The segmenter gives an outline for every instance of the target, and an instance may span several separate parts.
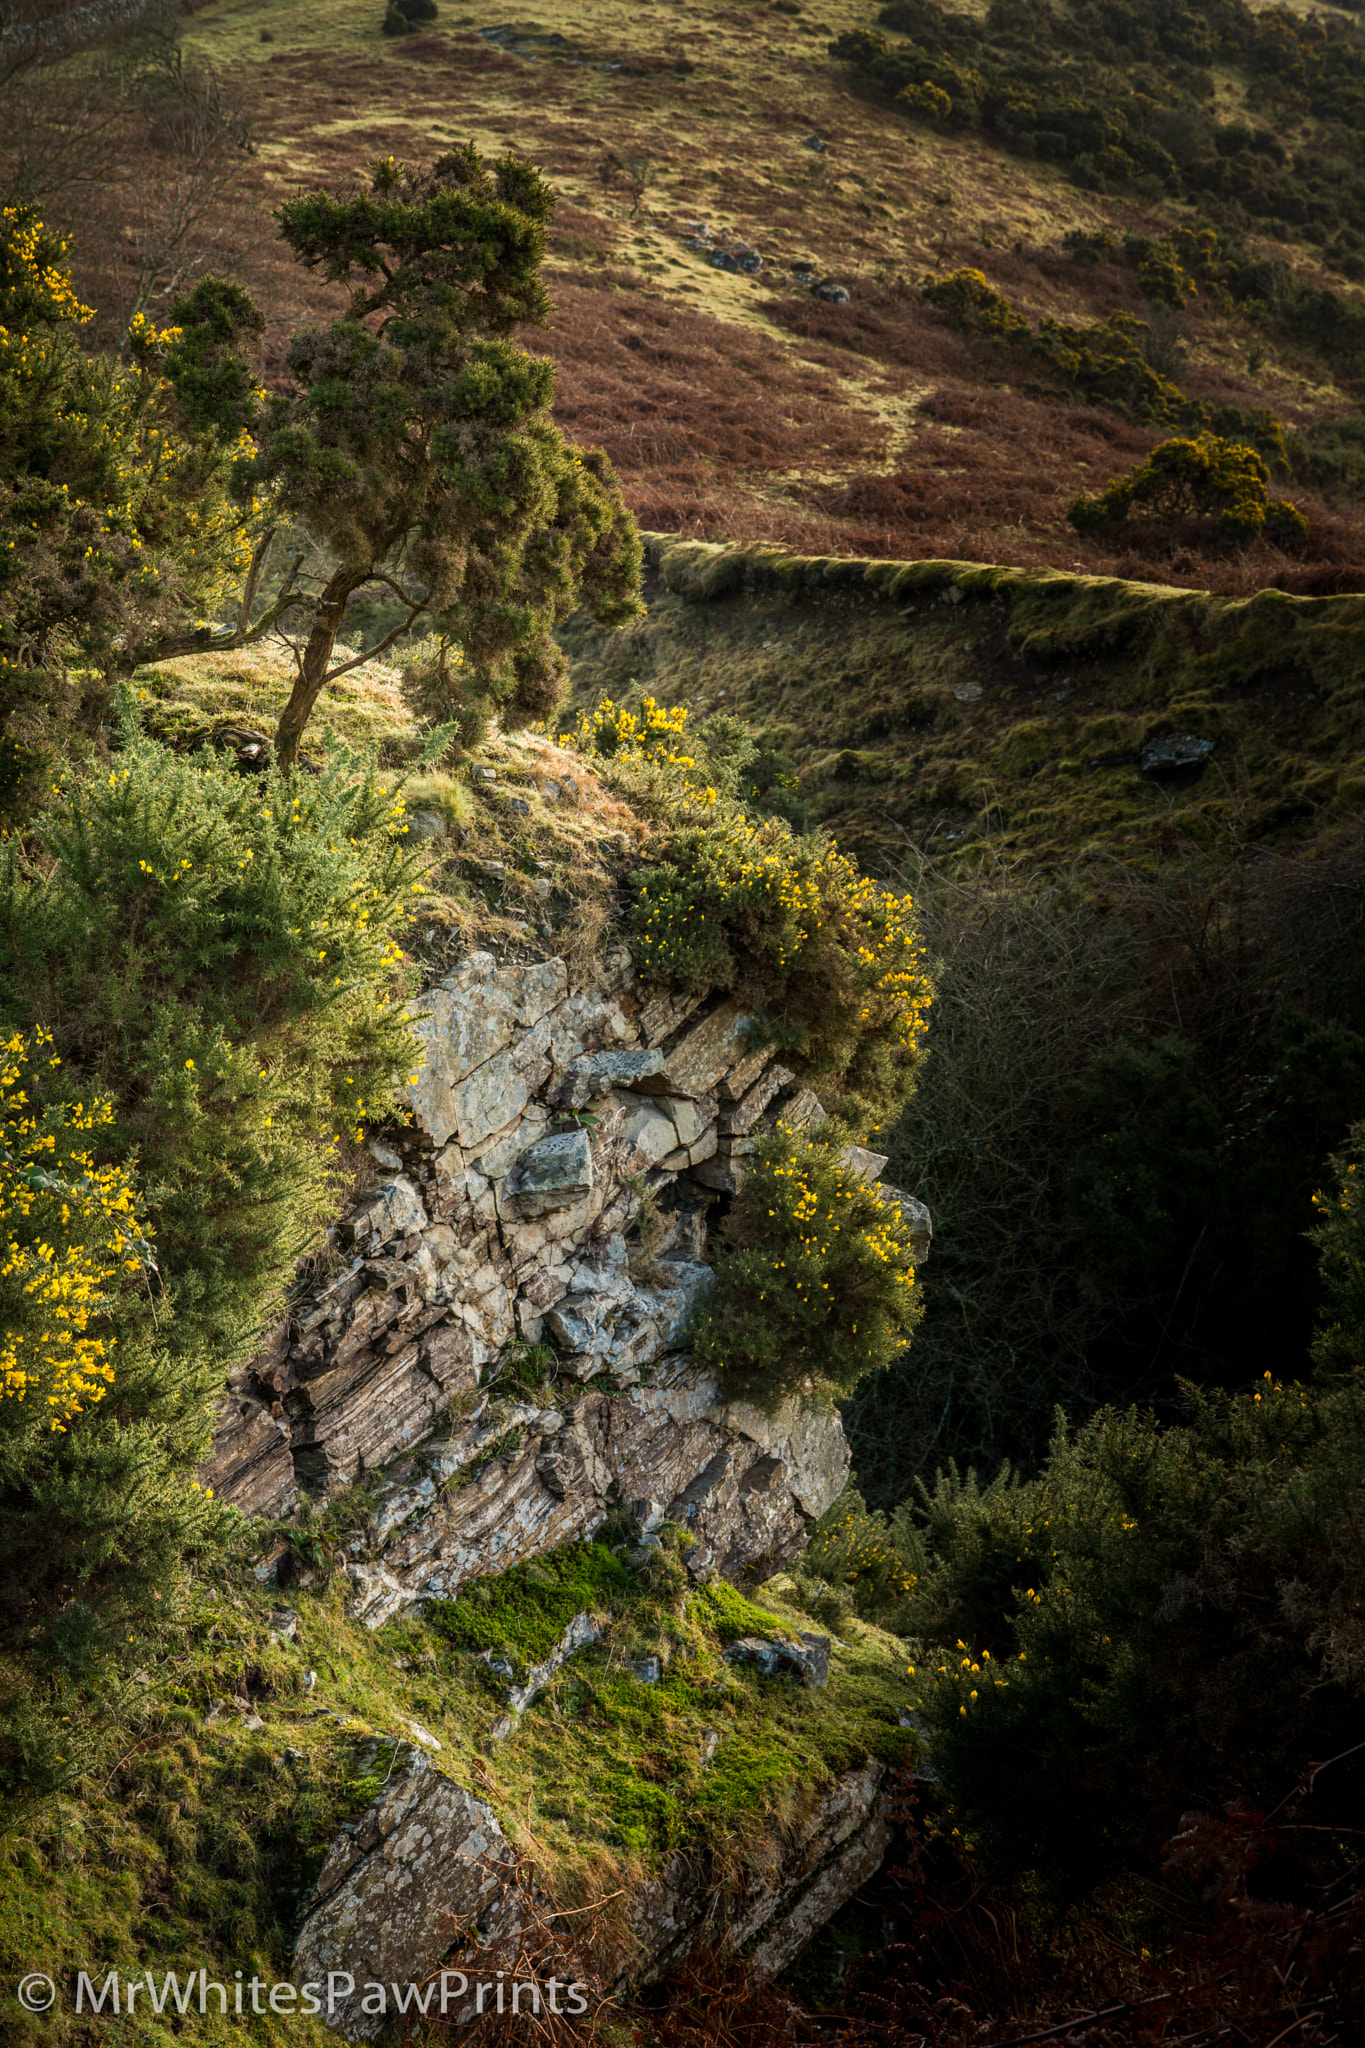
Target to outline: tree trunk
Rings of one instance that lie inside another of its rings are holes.
[[[297,768],[301,737],[321,690],[350,595],[365,579],[364,572],[345,566],[334,573],[321,594],[303,656],[301,668],[278,724],[275,743],[278,765],[287,773]]]

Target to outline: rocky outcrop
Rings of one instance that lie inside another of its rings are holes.
[[[413,1006],[426,1056],[409,1088],[413,1125],[391,1144],[371,1145],[376,1171],[333,1241],[336,1271],[293,1303],[289,1319],[229,1387],[204,1480],[251,1515],[287,1513],[301,1489],[318,1496],[368,1477],[379,1503],[370,1534],[356,1540],[350,1564],[357,1609],[375,1627],[408,1606],[597,1530],[612,1511],[639,1504],[692,1530],[691,1569],[751,1582],[788,1562],[846,1479],[849,1456],[837,1418],[787,1407],[776,1418],[722,1399],[715,1382],[680,1355],[689,1320],[713,1281],[704,1257],[709,1207],[739,1185],[757,1132],[778,1116],[804,1127],[824,1116],[818,1102],[753,1034],[739,1005],[692,996],[647,996],[621,948],[602,957],[592,982],[574,988],[563,960],[503,967],[477,952]],[[553,1408],[507,1397],[509,1360],[540,1344],[558,1379]],[[663,1229],[645,1272],[631,1273],[625,1233],[647,1198],[662,1212]],[[856,1168],[871,1178],[886,1161],[859,1151]]]
[[[431,1982],[448,1963],[452,1997],[459,1989],[464,1929],[489,1945],[518,1930],[529,1901],[515,1880],[516,1857],[490,1807],[440,1771],[419,1748],[405,1745],[398,1752],[391,1781],[359,1818],[343,1827],[328,1850],[297,1939],[293,1972],[297,1985],[349,1979],[354,1989],[338,1998],[333,2024],[350,2040],[374,2039],[392,2017],[373,1991]],[[628,1958],[614,1987],[650,1982],[677,1966],[703,1931],[745,1957],[755,1975],[765,1979],[784,1967],[879,1865],[888,1838],[881,1764],[872,1759],[840,1777],[812,1803],[801,1824],[774,1837],[737,1886],[721,1886],[705,1858],[674,1854],[658,1876],[635,1889],[627,1917]],[[552,1919],[552,1904],[536,1902]]]
[[[824,1120],[819,1100],[753,1036],[739,1006],[691,996],[646,996],[621,950],[604,958],[592,984],[573,987],[563,960],[505,967],[477,952],[414,1006],[426,1056],[409,1088],[413,1125],[370,1149],[374,1170],[331,1242],[331,1271],[296,1296],[287,1319],[229,1386],[204,1480],[250,1515],[285,1515],[302,1492],[318,1497],[366,1479],[371,1512],[345,1552],[353,1612],[371,1627],[619,1521],[647,1551],[665,1521],[687,1529],[686,1570],[752,1588],[792,1560],[847,1480],[850,1456],[838,1418],[788,1401],[774,1415],[733,1400],[685,1352],[688,1323],[714,1282],[705,1258],[709,1211],[741,1185],[755,1139],[777,1116],[802,1129]],[[338,2021],[352,2039],[374,2038],[386,2021],[365,1988],[426,1982],[465,1927],[484,1943],[516,1931],[527,1900],[494,1810],[430,1761],[436,1739],[405,1723],[418,1745],[402,1744],[382,1794],[331,1843],[297,1940],[297,1982],[355,1979]],[[779,1970],[878,1864],[885,1840],[880,1763],[869,1760],[813,1799],[803,1826],[784,1817],[738,1887],[698,1854],[674,1853],[632,1897],[621,1968],[636,1983],[672,1969],[702,1932],[742,1951],[759,1975]],[[520,1717],[565,1661],[599,1636],[605,1618],[583,1611],[529,1670],[489,1665],[508,1685],[490,1741],[515,1740]],[[743,1637],[725,1653],[764,1682],[824,1685],[830,1669],[827,1637]],[[647,1261],[632,1270],[626,1234],[646,1200],[657,1214]],[[659,1656],[625,1661],[642,1685],[663,1681]],[[847,1165],[873,1181],[887,1161],[854,1147]],[[256,1569],[264,1581],[293,1553],[280,1541]]]
[[[372,2039],[386,2027],[387,2011],[363,2010],[367,1986],[421,1985],[454,1945],[456,1928],[474,1928],[484,1940],[494,1940],[517,1926],[522,1902],[514,1883],[516,1858],[490,1806],[434,1768],[420,1747],[403,1746],[389,1783],[358,1819],[343,1826],[327,1852],[295,1946],[294,1974],[297,1985],[351,1979],[353,1990],[338,1999],[333,2023],[349,2040]]]

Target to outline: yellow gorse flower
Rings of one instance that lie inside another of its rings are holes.
[[[85,1406],[103,1399],[113,1381],[112,1338],[99,1334],[117,1277],[139,1272],[150,1256],[130,1174],[122,1166],[97,1164],[87,1137],[114,1122],[114,1109],[107,1099],[41,1107],[33,1100],[32,1062],[51,1037],[39,1030],[29,1040],[19,1033],[0,1043],[0,1394],[22,1401],[32,1398],[47,1405],[52,1429],[62,1431]]]

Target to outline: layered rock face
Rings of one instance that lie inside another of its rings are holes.
[[[645,996],[624,948],[603,957],[590,984],[573,988],[563,960],[500,968],[489,953],[475,953],[413,1006],[426,1057],[409,1092],[414,1122],[398,1149],[370,1148],[382,1169],[339,1233],[344,1267],[299,1300],[267,1349],[233,1377],[204,1480],[250,1515],[285,1513],[303,1488],[317,1496],[379,1474],[375,1535],[359,1545],[352,1566],[358,1609],[374,1627],[412,1603],[595,1531],[616,1506],[647,1528],[667,1517],[692,1529],[691,1570],[741,1581],[767,1576],[799,1551],[808,1525],[840,1492],[849,1460],[838,1420],[789,1405],[774,1418],[721,1399],[715,1383],[677,1350],[692,1311],[713,1282],[704,1258],[708,1208],[739,1187],[757,1132],[777,1115],[800,1126],[823,1118],[819,1103],[751,1032],[734,1002]],[[507,1361],[543,1340],[555,1347],[560,1391],[553,1409],[541,1409],[517,1395]],[[623,1233],[648,1199],[661,1211],[661,1233],[645,1271],[631,1275]],[[885,1161],[859,1150],[849,1164],[872,1178]]]
[[[402,1747],[392,1779],[367,1810],[340,1832],[327,1853],[295,1946],[295,1983],[325,1983],[332,1972],[350,1979],[353,1989],[339,1999],[333,2023],[350,2040],[373,2039],[383,2031],[394,2008],[375,1995],[412,1983],[446,1985],[457,2020],[472,2016],[473,2002],[458,1995],[492,1970],[464,1952],[450,1958],[453,1929],[470,1928],[480,1944],[501,1944],[517,1934],[527,1910],[554,1911],[548,1901],[531,1902],[515,1881],[516,1858],[490,1808],[442,1773],[418,1747]],[[837,1779],[752,1867],[740,1891],[726,1895],[727,1925],[709,1930],[760,1979],[777,1974],[881,1863],[888,1836],[883,1764],[871,1759]],[[677,1967],[715,1916],[722,1895],[704,1860],[676,1852],[656,1878],[635,1891],[625,1920],[626,1958],[614,1988],[650,1982]]]
[[[353,1610],[370,1627],[624,1518],[644,1545],[665,1520],[688,1528],[687,1570],[749,1587],[789,1563],[846,1482],[850,1457],[839,1420],[789,1401],[773,1416],[733,1401],[681,1349],[690,1315],[714,1283],[705,1256],[709,1211],[736,1191],[765,1122],[814,1125],[825,1113],[726,1000],[647,998],[623,949],[600,961],[594,982],[573,988],[563,960],[504,967],[478,952],[413,1007],[426,1056],[409,1091],[414,1123],[392,1146],[370,1145],[377,1171],[334,1238],[332,1272],[295,1300],[288,1319],[230,1385],[204,1480],[250,1515],[283,1515],[305,1491],[319,1498],[367,1477],[373,1509],[348,1558]],[[297,1939],[297,1982],[350,1974],[360,1988],[336,2021],[353,2038],[371,2038],[384,2022],[362,2006],[363,1986],[423,1980],[461,1922],[490,1942],[515,1931],[523,1905],[510,1848],[490,1807],[411,1748],[381,1796],[332,1843]],[[743,1951],[760,1974],[778,1971],[881,1861],[885,1840],[880,1764],[871,1758],[813,1799],[803,1827],[782,1826],[741,1883],[720,1883],[703,1858],[675,1853],[632,1902],[622,1970],[635,1981],[673,1969],[703,1929]],[[822,1683],[830,1668],[827,1638],[742,1639],[730,1654],[778,1682]],[[562,1661],[600,1634],[601,1618],[578,1614],[550,1658],[512,1689],[492,1739],[502,1742]],[[648,1201],[656,1214],[649,1257],[631,1270],[625,1233]],[[851,1147],[848,1168],[874,1180],[886,1160]],[[928,1251],[928,1212],[900,1196]]]

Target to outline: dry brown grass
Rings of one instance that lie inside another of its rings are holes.
[[[529,154],[562,194],[550,250],[554,325],[526,339],[557,365],[559,419],[574,439],[608,449],[642,524],[709,538],[780,541],[804,551],[971,558],[1110,571],[1127,561],[1160,578],[1238,590],[1259,582],[1348,584],[1365,555],[1345,511],[1297,490],[1313,527],[1305,558],[1184,559],[1180,545],[1083,551],[1065,523],[1066,505],[1139,457],[1158,437],[1101,412],[1031,398],[1018,387],[1036,371],[1012,352],[954,329],[922,300],[915,282],[929,268],[976,264],[1031,317],[1087,321],[1143,307],[1132,270],[1120,263],[1077,264],[1059,245],[1071,225],[1160,233],[1169,223],[1151,203],[1081,194],[1048,165],[999,157],[979,138],[934,134],[860,94],[825,54],[825,34],[867,23],[861,0],[839,0],[795,18],[767,6],[685,9],[676,1],[577,0],[554,15],[569,45],[529,62],[487,44],[469,22],[443,17],[429,32],[385,43],[364,0],[306,0],[283,17],[264,0],[211,0],[191,21],[191,40],[226,70],[251,114],[257,153],[205,222],[188,274],[210,267],[242,276],[268,311],[265,375],[278,378],[289,332],[338,310],[340,296],[297,268],[273,236],[270,209],[300,183],[339,182],[382,153],[428,158],[457,140]],[[1271,403],[1294,425],[1347,403],[1307,357],[1246,375],[1242,333],[1202,302],[1189,316],[1181,388],[1218,402]],[[81,242],[81,282],[113,303],[136,252],[138,189],[135,167],[111,184]],[[717,272],[681,245],[687,222],[700,219],[761,249],[766,271],[757,279]],[[640,212],[597,174],[609,150],[649,158],[654,172]],[[851,303],[832,307],[781,281],[783,269],[802,259],[846,282]],[[823,158],[800,147],[812,129],[830,144]]]

